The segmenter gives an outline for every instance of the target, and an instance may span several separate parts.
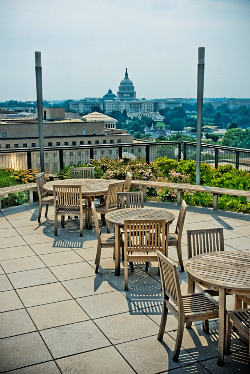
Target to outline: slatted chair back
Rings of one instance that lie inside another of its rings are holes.
[[[71,169],[71,178],[75,179],[86,178],[92,179],[95,178],[94,171],[94,167],[74,167],[72,168]]]
[[[163,297],[167,305],[174,315],[178,317],[179,313],[183,313],[183,304],[179,282],[178,276],[175,264],[171,259],[164,256],[161,252],[157,251],[158,262],[160,271],[161,281],[162,287]]]
[[[129,289],[128,288],[128,264],[131,262],[144,262],[157,261],[157,255],[156,251],[158,250],[165,253],[166,245],[166,220],[124,220],[124,253],[125,257],[124,261],[125,269],[124,267],[125,286],[125,290]]]
[[[132,179],[132,174],[129,172],[127,172],[124,184],[124,192],[130,192],[131,185]]]
[[[109,185],[107,194],[106,201],[105,213],[106,213],[111,209],[113,209],[117,207],[117,194],[118,192],[122,192],[124,188],[124,182],[120,182],[120,183],[111,184]]]
[[[118,209],[133,208],[143,208],[144,206],[143,192],[141,191],[137,192],[118,192],[117,195],[117,207]]]
[[[217,251],[224,251],[224,245],[223,228],[214,228],[210,229],[190,230],[187,230],[187,240],[188,254],[188,258],[199,255],[200,254]]]
[[[185,201],[183,200],[181,204],[180,210],[179,213],[177,222],[176,227],[175,233],[178,234],[178,238],[179,236],[181,240],[184,224],[187,208],[187,205]]]
[[[37,174],[36,177],[36,181],[38,194],[39,200],[43,198],[45,196],[47,196],[47,192],[44,188],[44,185],[46,182],[44,174],[44,172]]]
[[[249,347],[249,361],[250,359],[250,309],[244,308],[246,309],[239,309],[231,311],[228,311],[227,317],[227,321],[226,342],[226,354],[229,354],[230,352],[231,334],[231,330],[232,326],[238,330],[248,341]]]
[[[57,219],[58,215],[61,216],[62,227],[64,227],[64,220],[65,216],[80,216],[80,236],[84,235],[83,234],[83,215],[84,211],[87,212],[87,208],[82,204],[82,200],[81,185],[54,185],[53,188],[54,201],[55,219],[55,235],[57,235],[57,226],[58,224]]]

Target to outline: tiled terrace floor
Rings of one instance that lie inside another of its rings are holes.
[[[94,373],[165,373],[169,371],[174,374],[187,373],[249,373],[248,349],[235,332],[232,342],[232,352],[230,357],[226,355],[224,367],[217,367],[217,348],[218,326],[216,321],[210,322],[210,335],[204,334],[200,323],[196,324],[191,330],[185,330],[179,362],[173,363],[172,358],[177,323],[170,314],[166,327],[163,343],[157,341],[161,310],[161,289],[156,263],[145,274],[144,267],[136,267],[133,275],[129,274],[129,292],[124,292],[123,269],[119,278],[114,275],[114,263],[111,249],[103,250],[99,275],[94,274],[94,262],[97,241],[94,230],[84,230],[83,238],[79,238],[79,227],[74,220],[68,222],[65,229],[59,229],[58,237],[54,237],[53,209],[49,211],[49,219],[43,219],[42,224],[37,223],[38,203],[14,208],[8,208],[0,213],[0,339],[1,348],[0,359],[0,372],[7,372],[19,374]],[[224,227],[226,249],[250,250],[250,217],[245,215],[189,207],[186,218],[183,240],[183,253],[186,258],[186,240],[185,229],[192,228]],[[148,203],[148,205],[164,206],[178,215],[178,207],[171,204]],[[187,288],[187,273],[179,273],[183,293]],[[175,251],[170,248],[169,256],[176,259]],[[233,299],[228,297],[228,308],[233,307]]]

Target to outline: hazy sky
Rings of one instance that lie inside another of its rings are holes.
[[[205,80],[204,97],[250,97],[250,0],[0,0],[0,43],[1,49],[0,68],[0,101],[12,99],[21,100],[36,100],[35,71],[35,51],[42,51],[43,83],[43,97],[48,100],[67,99],[80,99],[86,97],[102,97],[110,88],[116,94],[127,66],[130,79],[134,84],[138,98],[196,97],[197,75],[198,47],[205,47],[206,52],[205,63]]]

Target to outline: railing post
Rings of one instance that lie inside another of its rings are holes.
[[[219,158],[218,159],[219,152],[218,148],[215,148],[215,168],[217,169],[218,168]]]
[[[239,169],[239,151],[236,151],[236,166],[235,164],[236,169]]]
[[[150,162],[150,147],[147,143],[146,148],[146,153],[145,151],[146,155],[146,163],[149,164]]]
[[[119,155],[119,159],[122,159],[122,148],[121,144],[118,148]]]
[[[187,154],[187,146],[186,142],[183,142],[183,160],[186,160]]]
[[[27,169],[32,169],[31,155],[31,151],[29,151],[31,150],[27,151]]]
[[[180,143],[182,142],[178,143],[178,163],[181,159],[181,147],[182,143]]]
[[[64,165],[63,158],[63,149],[59,149],[59,162],[60,170],[63,169]]]
[[[92,146],[90,149],[90,159],[94,159],[94,150]]]

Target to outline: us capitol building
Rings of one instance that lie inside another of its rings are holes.
[[[79,113],[86,113],[91,112],[93,107],[99,106],[101,110],[103,110],[105,114],[109,114],[115,111],[123,112],[126,109],[128,116],[142,118],[140,117],[145,116],[152,117],[159,116],[158,110],[165,106],[165,103],[160,101],[141,99],[136,99],[136,93],[135,88],[131,79],[129,79],[128,74],[127,67],[126,69],[124,78],[120,83],[117,94],[117,96],[113,93],[111,89],[101,98],[86,98],[82,100],[78,101],[72,101],[69,107]]]

